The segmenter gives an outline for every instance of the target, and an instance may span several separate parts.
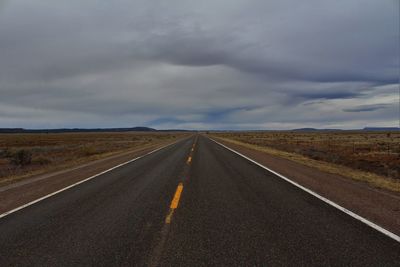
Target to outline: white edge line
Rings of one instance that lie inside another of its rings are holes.
[[[400,237],[397,235],[370,221],[367,219],[345,208],[309,189],[293,181],[281,174],[267,167],[236,151],[213,139],[208,137],[211,140],[221,146],[242,157],[262,168],[274,174],[280,178],[299,188],[308,193],[337,209],[369,226],[398,242],[400,242]]]
[[[5,217],[13,213],[25,208],[41,201],[57,194],[67,190],[78,185],[88,181],[101,175],[111,171],[115,169],[130,163],[144,157],[154,153],[169,146],[171,146],[183,140],[179,140],[175,142],[161,147],[151,151],[143,155],[137,157],[128,161],[124,162],[113,167],[96,174],[85,179],[70,185],[54,192],[46,195],[42,197],[27,203],[23,205],[9,211],[0,214],[0,219]]]

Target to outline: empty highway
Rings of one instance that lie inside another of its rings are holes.
[[[400,243],[338,210],[201,135],[196,135],[113,170],[11,214],[0,219],[0,266],[295,266],[400,266]]]

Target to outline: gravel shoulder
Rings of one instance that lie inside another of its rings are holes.
[[[372,188],[368,184],[350,179],[336,174],[327,173],[315,168],[308,166],[286,159],[270,155],[264,152],[224,140],[216,138],[216,140],[279,173],[308,188],[350,210],[387,229],[395,234],[400,235],[400,194],[376,188]]]

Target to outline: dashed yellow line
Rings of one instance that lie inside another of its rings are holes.
[[[174,196],[171,202],[170,207],[169,213],[167,215],[165,219],[165,223],[168,224],[170,224],[175,210],[178,207],[182,191],[183,191],[183,182],[179,183]],[[187,160],[187,164],[190,164],[192,160],[192,153],[193,153],[195,148],[196,142],[192,146],[190,155],[189,155]]]
[[[172,219],[173,214],[175,210],[178,207],[182,191],[183,191],[183,184],[181,183],[180,182],[177,188],[173,199],[171,202],[170,206],[170,210],[165,220],[166,225],[167,224],[170,224]]]
[[[167,224],[170,224],[171,222],[172,217],[174,212],[174,209],[170,209],[170,210],[165,220],[166,225]]]
[[[170,206],[171,209],[176,209],[178,206],[180,198],[183,188],[183,184],[181,183],[180,182],[177,188],[173,199]]]

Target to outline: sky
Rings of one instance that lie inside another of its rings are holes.
[[[234,130],[287,129],[308,127],[353,129],[368,126],[394,127],[399,124],[399,0],[342,0],[332,1],[310,0],[305,1],[287,0],[266,1],[238,0],[167,1],[131,0],[71,0],[65,1],[43,0],[0,0],[0,128],[120,127],[145,126],[161,129],[230,129]]]

